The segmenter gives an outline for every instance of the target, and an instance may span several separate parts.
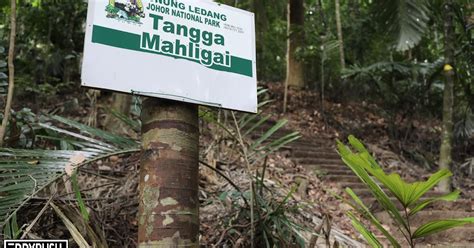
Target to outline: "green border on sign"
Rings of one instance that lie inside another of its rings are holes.
[[[94,25],[92,35],[92,42],[110,46],[118,48],[162,55],[179,59],[184,59],[198,63],[200,63],[194,60],[172,55],[155,51],[148,50],[141,48],[140,44],[141,40],[141,36],[138,34],[126,32],[109,28],[104,27],[102,26]],[[207,67],[215,70],[239,74],[244,76],[253,77],[253,70],[252,61],[242,58],[234,56],[231,56],[231,67],[227,67],[220,65],[214,65]]]

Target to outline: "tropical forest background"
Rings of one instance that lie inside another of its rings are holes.
[[[433,245],[467,247],[474,245],[474,88],[474,2],[469,0],[223,0],[219,2],[255,13],[257,61],[260,108],[258,115],[253,115],[205,107],[199,107],[200,157],[200,244],[204,247],[279,247],[398,246]],[[0,133],[0,222],[2,239],[69,239],[73,247],[138,247],[138,178],[140,151],[142,97],[80,87],[87,2],[68,0],[0,0],[0,102],[2,125]],[[426,181],[420,187],[407,184],[415,181]],[[454,230],[440,233],[448,227],[462,226]]]

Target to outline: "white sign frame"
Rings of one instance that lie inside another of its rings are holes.
[[[141,9],[134,5],[125,4],[128,0],[116,0],[114,5],[109,5],[109,0],[89,0],[82,72],[82,86],[174,100],[252,113],[257,113],[257,82],[254,13],[206,0],[142,0]],[[166,6],[165,2],[176,3]]]

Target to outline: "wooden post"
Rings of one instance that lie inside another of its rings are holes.
[[[144,101],[142,113],[142,150],[140,176],[139,214],[138,219],[139,232],[138,239],[139,247],[199,247],[199,210],[198,187],[198,158],[199,144],[198,109],[197,105],[167,100],[150,98]]]

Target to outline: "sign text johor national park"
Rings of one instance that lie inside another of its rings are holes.
[[[89,4],[82,77],[83,86],[98,88],[207,105],[249,112],[257,112],[254,17],[252,13],[205,0],[90,0]]]

